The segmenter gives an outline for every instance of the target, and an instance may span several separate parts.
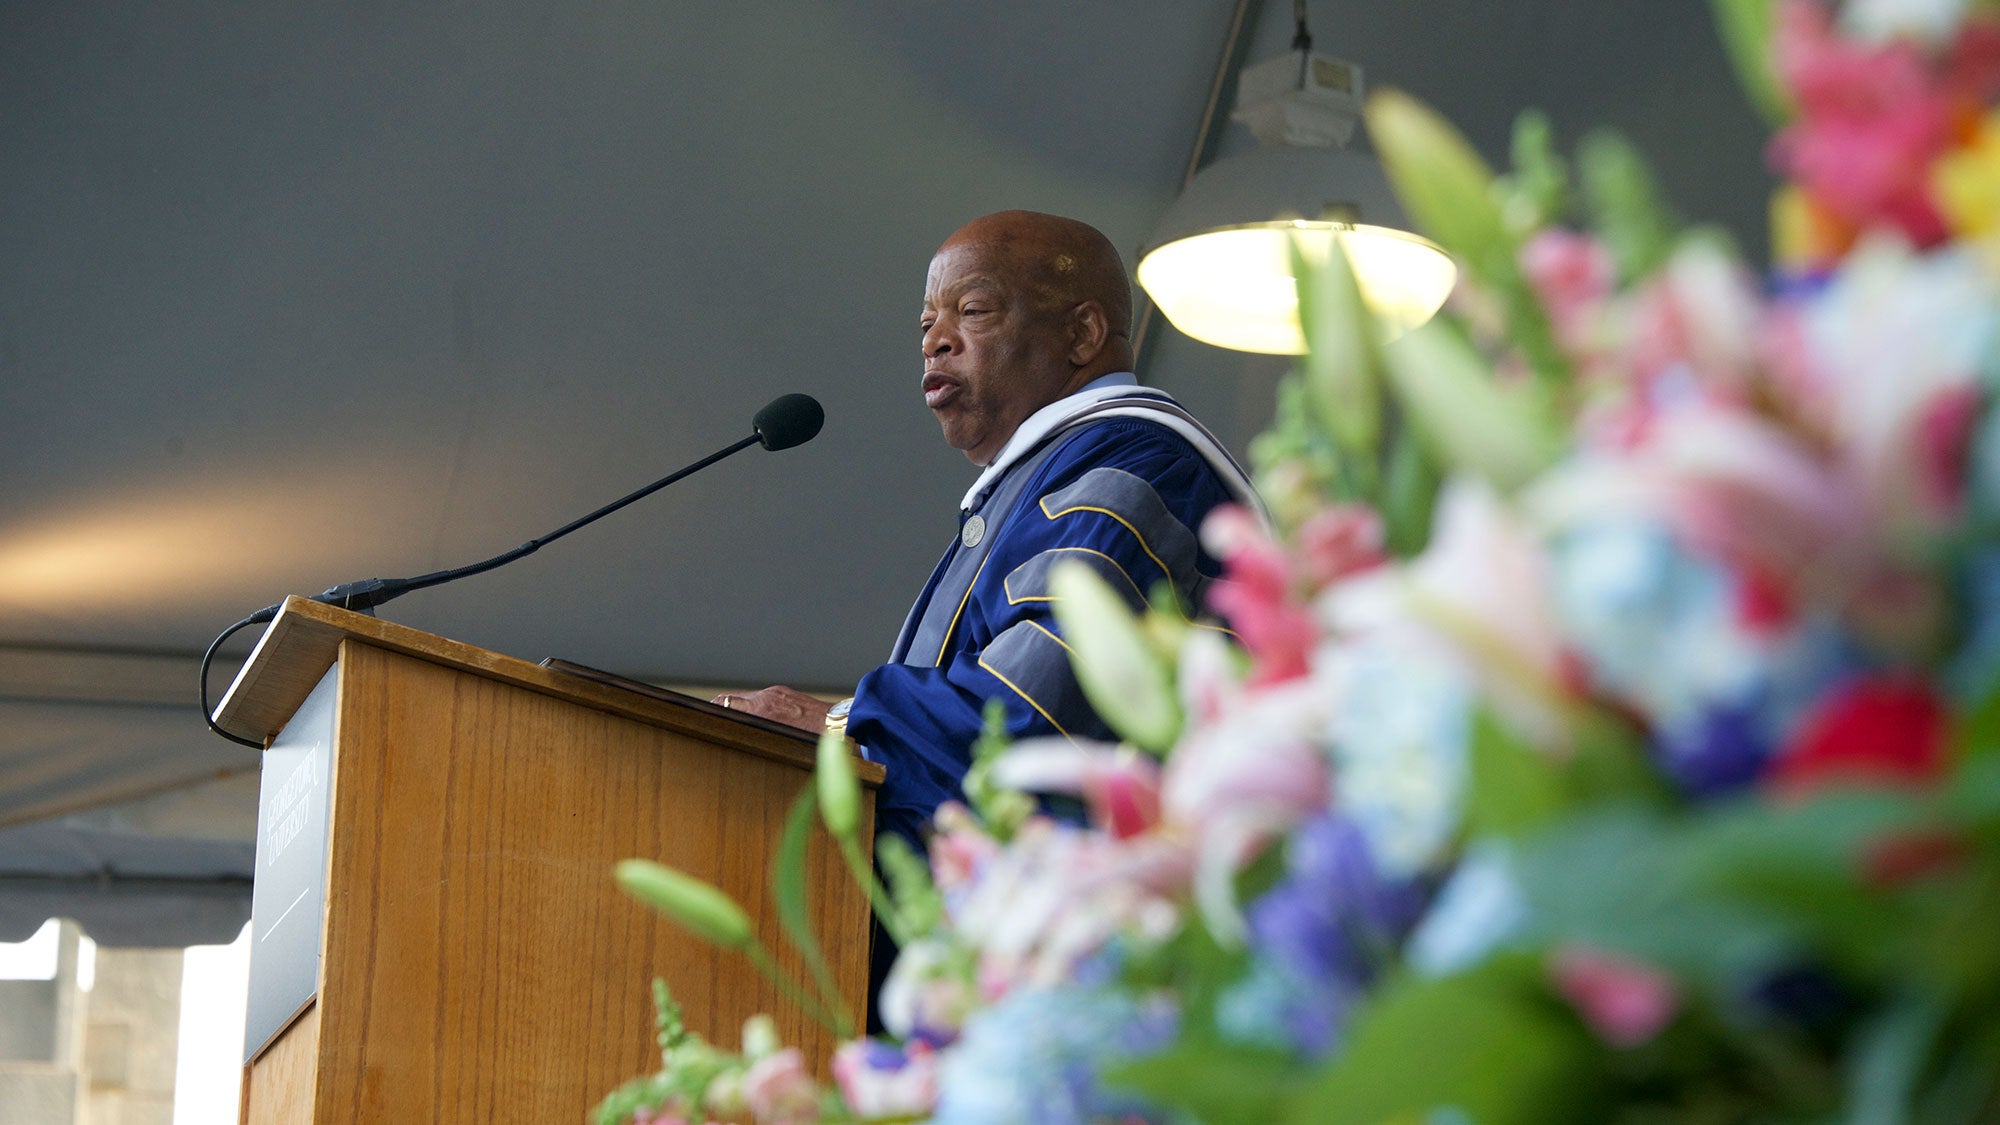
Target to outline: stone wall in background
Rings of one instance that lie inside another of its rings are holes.
[[[71,923],[61,925],[56,975],[50,980],[0,981],[0,1105],[7,1125],[172,1125],[183,954],[178,950],[92,949]]]

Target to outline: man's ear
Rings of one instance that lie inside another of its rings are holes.
[[[1091,300],[1080,303],[1072,309],[1070,319],[1071,348],[1068,354],[1069,361],[1080,368],[1097,359],[1110,338],[1110,323],[1103,307],[1098,301]]]

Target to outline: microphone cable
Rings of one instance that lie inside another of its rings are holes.
[[[824,411],[818,401],[807,395],[794,393],[778,397],[753,416],[753,434],[538,538],[480,562],[405,579],[369,579],[337,585],[309,599],[364,613],[402,594],[489,571],[523,557],[560,538],[756,443],[773,452],[805,443],[817,435],[824,423]],[[212,731],[235,743],[262,750],[264,745],[224,731],[215,721],[209,705],[208,681],[211,662],[220,645],[242,628],[271,621],[282,607],[282,602],[265,607],[227,628],[209,645],[200,666],[200,697],[204,720]]]
[[[276,614],[261,610],[227,628],[210,643],[201,660],[199,676],[200,684],[199,694],[204,721],[213,732],[232,742],[261,751],[266,748],[264,744],[240,737],[223,729],[215,722],[209,700],[209,674],[212,661],[220,646],[231,636],[249,626],[267,622]]]

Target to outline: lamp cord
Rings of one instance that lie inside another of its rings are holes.
[[[1262,9],[1251,0],[1237,0],[1228,28],[1179,189],[1183,193],[1202,167],[1206,165],[1228,118],[1217,115],[1226,93],[1233,89],[1232,78],[1241,68],[1252,41]],[[1158,316],[1156,304],[1140,289],[1133,336],[1134,370],[1143,378],[1149,366],[1148,361],[1159,335],[1152,330]]]

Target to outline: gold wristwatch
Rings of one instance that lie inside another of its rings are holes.
[[[854,701],[853,697],[848,697],[833,704],[826,715],[825,724],[826,730],[845,734],[850,709]]]

